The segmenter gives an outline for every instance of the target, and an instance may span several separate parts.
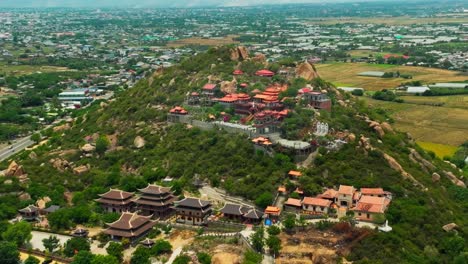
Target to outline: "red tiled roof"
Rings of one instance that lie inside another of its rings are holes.
[[[216,88],[216,84],[212,84],[208,83],[207,85],[206,83],[203,87],[204,90],[212,90]]]
[[[363,195],[358,202],[356,206],[353,210],[358,211],[374,213],[384,213],[389,203],[388,199],[384,197],[375,197],[371,196]]]
[[[291,198],[289,198],[285,203],[285,205],[300,207],[302,206],[301,201],[302,200]]]
[[[233,73],[233,75],[242,75],[243,73],[243,71],[239,70],[235,70]]]
[[[354,191],[354,187],[353,186],[341,185],[340,186],[338,192],[340,194],[353,195]]]
[[[360,190],[363,196],[364,195],[384,195],[385,193],[383,189],[381,188],[361,188]]]
[[[302,173],[300,171],[290,170],[288,173],[288,175],[296,177],[298,177],[302,176]]]
[[[177,106],[170,110],[170,113],[175,114],[181,114],[183,115],[188,114],[188,111],[187,111],[183,108],[179,106]]]
[[[274,72],[264,69],[262,70],[260,70],[256,72],[256,75],[259,76],[273,76],[274,74]]]
[[[331,205],[332,201],[320,198],[306,197],[304,197],[303,202],[303,204],[308,205],[312,205],[328,207]]]
[[[265,214],[268,214],[279,215],[281,210],[280,209],[280,208],[273,206],[268,206],[265,210]]]
[[[333,189],[327,189],[325,192],[317,196],[320,198],[333,199],[337,197],[338,195],[338,191],[337,191]]]
[[[300,89],[298,91],[299,94],[303,94],[312,92],[312,89],[311,89],[307,87]]]
[[[283,186],[279,186],[278,188],[278,192],[286,192],[286,188]]]

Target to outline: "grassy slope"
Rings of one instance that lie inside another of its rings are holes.
[[[458,148],[457,146],[446,145],[433,143],[431,142],[426,142],[418,141],[417,144],[425,150],[428,151],[432,151],[441,159],[445,157],[451,157],[454,155]]]

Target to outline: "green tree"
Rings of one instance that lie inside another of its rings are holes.
[[[262,208],[266,208],[268,206],[273,202],[273,198],[274,198],[272,193],[270,192],[264,192],[255,200],[255,204],[260,207]]]
[[[48,223],[49,221],[49,226],[54,230],[65,229],[69,229],[71,225],[71,222],[69,210],[65,208],[63,208],[58,210],[47,215]]]
[[[25,260],[24,264],[39,264],[40,262],[41,261],[37,258],[31,255]]]
[[[113,256],[119,260],[120,261],[122,261],[123,257],[123,251],[124,249],[121,243],[114,242],[110,242],[108,247],[106,249],[107,253],[112,256]]]
[[[41,135],[38,133],[33,133],[35,134],[31,135],[31,140],[35,142],[35,143],[39,143],[41,140]]]
[[[263,251],[264,243],[264,228],[262,227],[260,227],[255,233],[251,235],[251,239],[252,245],[255,250],[259,252],[261,252]]]
[[[287,231],[291,231],[296,225],[296,216],[293,214],[288,214],[283,222],[283,224],[285,228]]]
[[[55,249],[59,247],[60,240],[55,236],[49,236],[49,238],[46,238],[42,240],[44,246],[48,251],[52,253]]]
[[[173,264],[186,264],[190,263],[191,259],[189,256],[185,255],[180,255],[174,259]]]
[[[74,257],[72,263],[73,264],[91,264],[91,260],[92,261],[94,256],[91,252],[87,251],[82,251],[78,252]]]
[[[95,255],[92,260],[90,264],[118,264],[120,263],[118,259],[114,256],[108,255],[107,256],[103,255]]]
[[[275,256],[277,256],[278,255],[280,250],[281,250],[281,240],[276,236],[269,236],[266,242],[267,245],[270,250],[270,254],[271,253]]]
[[[281,231],[279,227],[277,226],[272,226],[268,227],[267,231],[269,235],[279,235]]]
[[[8,229],[4,232],[2,236],[5,241],[14,242],[17,246],[21,246],[28,242],[32,237],[31,233],[32,229],[31,225],[29,223],[25,222],[18,222],[8,227]]]
[[[197,254],[197,258],[200,263],[201,264],[211,264],[211,256],[208,254],[204,252],[200,252],[198,253]]]
[[[244,259],[242,263],[243,264],[260,264],[262,261],[262,255],[249,250],[244,253]]]
[[[103,154],[107,149],[109,145],[109,141],[108,141],[107,137],[104,136],[100,136],[96,141],[96,152],[100,154]]]
[[[90,244],[87,239],[79,237],[75,237],[70,239],[65,243],[64,249],[64,253],[67,257],[71,257],[81,251],[90,251]]]
[[[130,262],[132,264],[150,264],[150,259],[149,261],[150,256],[150,252],[149,249],[139,246],[133,253]]]
[[[172,245],[167,241],[162,239],[158,239],[160,240],[155,241],[155,243],[151,249],[151,254],[155,256],[162,254],[171,252],[172,250]]]
[[[4,264],[18,264],[20,261],[20,254],[15,244],[10,242],[9,242],[4,241],[0,242],[0,255],[1,263]]]

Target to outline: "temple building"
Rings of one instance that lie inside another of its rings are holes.
[[[227,203],[219,212],[223,213],[223,217],[227,218],[227,219],[240,221],[248,223],[257,224],[260,222],[263,216],[263,213],[259,211],[254,208],[236,204],[231,204]]]
[[[207,218],[211,215],[212,209],[211,202],[203,200],[196,198],[184,198],[184,199],[175,203],[175,208],[177,216],[177,222],[186,224],[197,225],[203,225],[207,223]]]
[[[177,123],[178,123],[184,120],[188,115],[188,111],[178,105],[170,110],[167,116],[168,122]]]
[[[126,238],[133,242],[146,235],[152,228],[156,223],[155,221],[152,221],[150,216],[141,216],[135,213],[124,212],[117,221],[109,224],[107,229],[103,231],[106,234],[110,235],[113,240],[122,240],[122,238]]]
[[[100,198],[94,200],[99,203],[103,209],[107,212],[116,212],[120,213],[124,212],[131,211],[134,204],[132,199],[135,193],[127,192],[115,189],[110,189],[109,191],[103,194],[99,194]]]
[[[143,189],[138,189],[141,194],[135,201],[137,207],[141,214],[146,216],[161,217],[166,217],[170,215],[173,211],[172,207],[176,198],[169,187],[163,187],[155,185],[149,185]]]
[[[268,110],[265,110],[265,111],[258,113],[254,115],[254,126],[257,130],[258,135],[259,134],[268,134],[278,132],[280,131],[280,126],[283,119],[287,116],[288,112],[287,110],[282,111],[280,112]]]
[[[33,205],[29,205],[29,206],[19,210],[18,211],[21,216],[23,220],[28,221],[34,221],[38,220],[39,214],[39,208]]]

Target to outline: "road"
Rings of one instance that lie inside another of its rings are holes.
[[[1,150],[0,151],[0,161],[2,161],[21,151],[30,146],[34,144],[34,141],[31,140],[29,136],[19,139],[15,142]]]

